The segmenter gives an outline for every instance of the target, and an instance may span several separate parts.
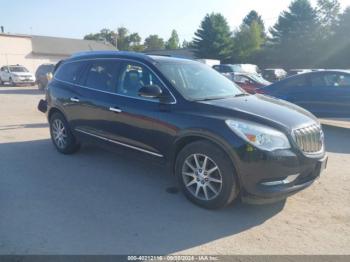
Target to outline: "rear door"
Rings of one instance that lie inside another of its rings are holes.
[[[315,104],[315,106],[321,117],[342,118],[350,118],[350,74],[339,72],[326,72],[317,77],[311,77],[311,84],[317,93],[317,98]]]

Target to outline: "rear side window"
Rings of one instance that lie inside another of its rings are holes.
[[[82,70],[86,64],[83,62],[71,62],[69,63],[65,63],[60,66],[59,67],[57,73],[55,74],[55,78],[59,79],[57,80],[65,81],[71,83],[78,83]]]
[[[87,73],[85,85],[90,88],[102,91],[112,92],[116,92],[116,79],[118,71],[118,62],[111,60],[102,60],[100,61],[95,61],[90,65]]]

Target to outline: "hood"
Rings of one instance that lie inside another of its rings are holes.
[[[199,102],[234,111],[236,113],[242,113],[239,115],[248,115],[253,118],[257,118],[284,126],[285,128],[290,129],[298,128],[302,126],[311,125],[318,122],[317,118],[307,111],[298,106],[282,100],[262,95],[250,95],[248,96],[207,101]]]

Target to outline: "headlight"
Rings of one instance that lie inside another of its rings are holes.
[[[226,120],[226,123],[230,128],[233,131],[239,136],[252,145],[263,150],[272,151],[278,149],[287,149],[291,147],[288,139],[285,134],[273,128],[247,121],[241,120]]]

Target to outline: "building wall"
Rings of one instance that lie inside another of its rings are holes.
[[[24,66],[30,71],[34,73],[39,65],[46,63],[56,63],[60,60],[66,58],[66,57],[53,56],[39,55],[32,53],[32,42],[30,37],[24,36],[10,36],[0,35],[0,67],[4,65],[8,65],[19,64]]]

